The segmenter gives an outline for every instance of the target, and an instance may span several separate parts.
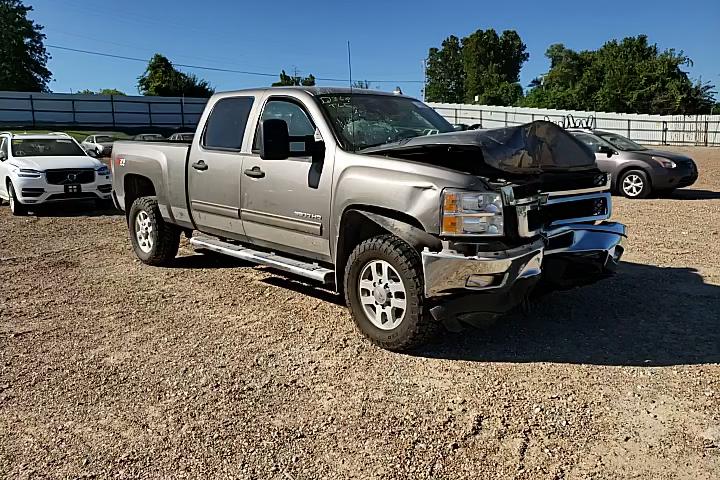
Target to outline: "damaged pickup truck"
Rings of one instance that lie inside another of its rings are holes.
[[[611,273],[623,254],[624,225],[607,221],[611,214],[610,178],[596,168],[594,155],[582,144],[553,123],[539,122],[504,129],[455,132],[451,125],[426,104],[405,96],[347,89],[292,87],[218,93],[209,101],[191,145],[173,143],[115,142],[112,160],[115,201],[126,213],[132,246],[140,260],[151,265],[166,265],[176,257],[182,232],[197,250],[215,252],[266,266],[325,285],[343,294],[360,333],[386,349],[401,350],[421,344],[442,324],[458,327],[460,322],[499,316],[522,304],[534,289],[568,288],[593,282]]]

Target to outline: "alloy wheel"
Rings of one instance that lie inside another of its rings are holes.
[[[643,191],[644,187],[644,181],[638,174],[631,173],[624,177],[622,185],[623,192],[629,197],[636,197]]]
[[[400,325],[404,318],[407,308],[407,296],[404,282],[392,265],[385,260],[374,260],[365,265],[361,271],[358,289],[363,310],[369,321],[376,327],[382,330],[391,330]]]
[[[153,227],[148,214],[146,211],[142,210],[137,215],[135,221],[135,233],[138,243],[139,248],[145,253],[150,253],[153,246]]]

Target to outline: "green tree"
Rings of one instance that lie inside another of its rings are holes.
[[[272,83],[272,87],[285,86],[314,86],[316,83],[315,77],[311,74],[306,77],[302,77],[296,73],[296,75],[291,76],[286,73],[283,69],[280,74],[280,81]]]
[[[522,98],[523,92],[519,83],[519,76],[522,66],[529,58],[525,45],[516,31],[506,30],[500,35],[493,29],[484,30],[478,30],[462,40],[462,57],[465,82],[465,100],[472,103],[477,96],[477,103],[492,105],[514,105]]]
[[[184,73],[176,69],[172,64],[169,59],[160,54],[155,54],[150,61],[146,70],[142,76],[138,78],[138,89],[143,95],[152,96],[182,96],[204,98],[210,97],[214,92],[207,81],[198,78],[193,74]]]
[[[44,28],[26,17],[33,9],[24,5],[21,0],[0,0],[0,90],[40,92],[48,92],[48,83],[53,75],[46,67],[49,56],[44,46],[45,35],[41,33]]]
[[[109,95],[122,96],[126,96],[125,92],[115,89],[102,89],[96,92],[88,89],[84,89],[76,93],[83,95]]]
[[[649,44],[647,36],[627,37],[621,41],[611,40],[597,50],[576,52],[560,44],[551,45],[545,54],[550,61],[550,69],[540,84],[533,84],[523,102],[525,106],[533,107],[650,114],[689,114],[708,113],[714,102],[714,86],[700,81],[694,83],[682,68],[693,65],[691,59],[680,52],[673,50],[660,51],[656,44]]]
[[[429,102],[462,103],[465,99],[465,77],[462,54],[462,46],[458,37],[450,36],[443,41],[440,49],[434,47],[429,49],[426,67],[426,74],[425,97]]]

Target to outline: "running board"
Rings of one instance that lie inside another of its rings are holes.
[[[285,257],[272,253],[258,251],[238,245],[225,242],[215,238],[203,236],[194,236],[190,239],[190,243],[198,250],[208,250],[257,264],[267,266],[327,284],[334,284],[334,271],[320,266],[313,263],[308,263]]]

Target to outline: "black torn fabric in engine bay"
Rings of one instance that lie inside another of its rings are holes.
[[[361,153],[401,158],[426,163],[493,178],[511,178],[530,175],[541,177],[562,172],[588,172],[599,173],[596,166],[594,154],[583,144],[556,124],[546,121],[537,121],[517,126],[494,129],[444,133],[417,137],[362,150]]]

